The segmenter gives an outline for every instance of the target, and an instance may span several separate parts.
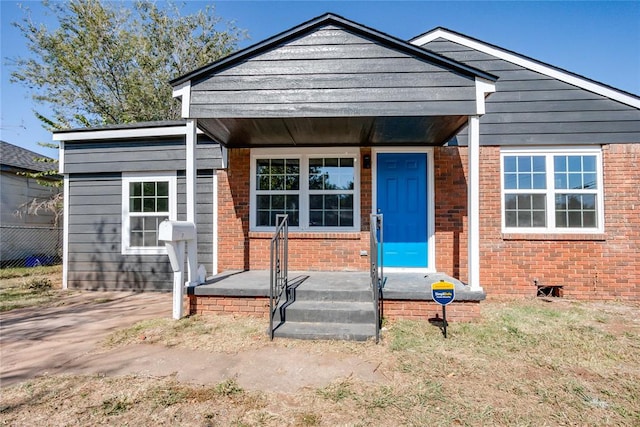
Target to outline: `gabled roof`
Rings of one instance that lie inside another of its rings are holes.
[[[609,98],[633,107],[640,109],[640,97],[613,87],[588,78],[517,53],[442,27],[438,27],[410,40],[412,44],[428,48],[428,43],[440,38],[468,47],[506,61],[586,90]]]
[[[39,158],[54,160],[47,157],[27,149],[8,143],[4,141],[0,141],[0,165],[17,168],[29,171],[33,171],[42,172],[52,170],[51,163],[39,162],[34,159]]]
[[[307,34],[322,26],[335,25],[359,35],[375,40],[386,46],[442,66],[472,78],[478,77],[492,81],[496,81],[497,77],[491,74],[426,50],[400,39],[331,13],[327,13],[274,36],[203,67],[202,67],[169,82],[174,87],[191,80],[196,80],[226,67],[231,66],[248,58],[266,51],[302,35]]]

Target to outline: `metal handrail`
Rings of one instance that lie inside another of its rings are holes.
[[[282,295],[286,290],[288,282],[288,214],[279,214],[275,216],[277,226],[270,244],[270,291],[269,334],[271,341],[274,337],[274,328],[273,326],[275,313],[279,306]]]
[[[375,335],[377,344],[379,342],[380,328],[382,324],[383,312],[383,296],[382,289],[384,282],[384,270],[383,247],[384,243],[383,234],[383,214],[371,214],[370,219],[370,249],[371,269],[370,273],[375,315],[376,332]]]

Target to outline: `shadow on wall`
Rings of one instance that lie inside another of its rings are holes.
[[[71,288],[101,291],[116,290],[141,292],[142,291],[168,291],[172,289],[173,275],[167,255],[121,255],[121,238],[120,225],[107,222],[104,218],[100,223],[94,225],[94,233],[81,235],[87,237],[86,243],[78,243],[70,242],[69,277],[68,281]],[[81,247],[87,248],[80,252]]]
[[[457,278],[461,278],[461,265],[466,264],[466,233],[464,236],[464,219],[467,215],[467,183],[465,170],[467,152],[466,147],[445,147],[435,147],[434,153],[435,207],[435,230],[438,249],[438,269]],[[464,237],[464,248],[461,241]],[[461,251],[465,254],[463,259]]]

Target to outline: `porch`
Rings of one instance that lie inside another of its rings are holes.
[[[309,339],[342,339],[365,340],[375,336],[375,317],[371,279],[367,271],[346,272],[324,271],[290,271],[288,275],[287,300],[282,304],[281,315],[275,327],[275,336]],[[425,273],[385,272],[386,281],[383,290],[383,316],[387,319],[441,319],[442,308],[431,299],[431,284],[442,280],[455,284],[456,300],[447,307],[447,320],[452,321],[471,321],[480,317],[480,301],[485,299],[484,291],[474,291],[467,285],[443,273]],[[187,288],[190,314],[237,314],[269,318],[269,300],[270,274],[268,270],[250,270],[246,271],[227,271],[209,278],[205,283]]]

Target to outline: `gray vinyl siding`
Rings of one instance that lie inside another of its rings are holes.
[[[64,159],[64,173],[71,174],[75,173],[122,172],[142,172],[184,169],[186,154],[185,138],[167,139],[108,140],[98,141],[65,142]],[[197,145],[196,162],[197,169],[217,169],[222,167],[220,145],[212,142],[206,138],[200,137]]]
[[[69,218],[68,241],[68,287],[73,288],[100,290],[171,290],[173,278],[167,255],[121,255],[122,229],[122,188],[121,173],[95,173],[93,174],[73,174],[69,176],[69,201],[68,212]],[[213,260],[213,184],[212,171],[198,174],[197,186],[198,263],[204,265],[210,273]],[[186,189],[184,173],[178,171],[178,220],[186,220]]]
[[[464,115],[475,113],[475,79],[457,74],[443,67],[383,45],[375,41],[335,26],[328,25],[215,73],[202,80],[193,82],[191,88],[190,117],[199,118],[319,117]]]
[[[480,145],[525,145],[633,143],[640,142],[640,110],[580,88],[450,41],[439,39],[424,45],[426,49],[498,76],[496,91],[486,99],[486,113],[480,120]],[[464,129],[458,136],[458,143],[467,144],[467,133]]]

